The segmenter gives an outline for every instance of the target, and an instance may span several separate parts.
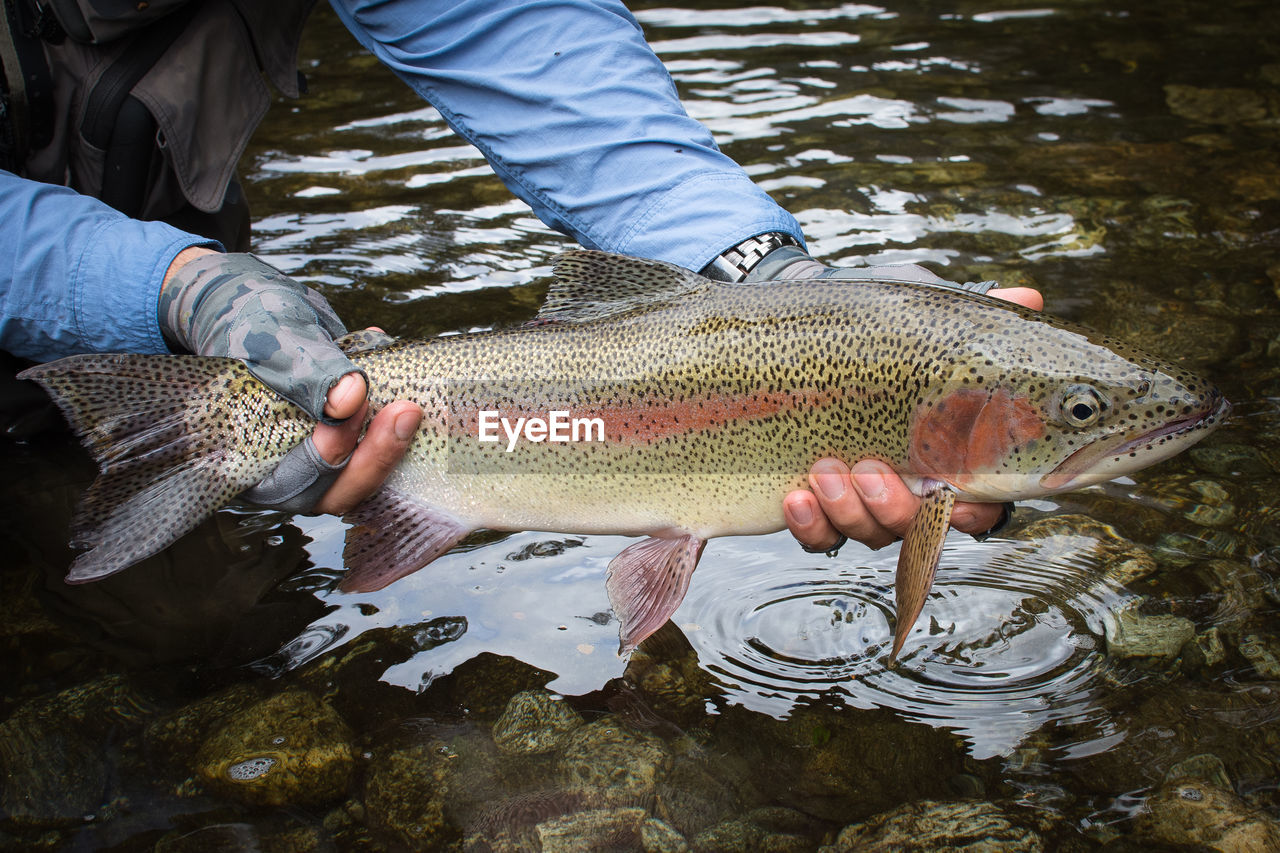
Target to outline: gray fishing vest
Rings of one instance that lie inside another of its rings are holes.
[[[9,13],[0,20],[0,53],[6,86],[0,113],[0,149],[7,144],[11,168],[29,179],[65,185],[103,200],[134,218],[165,221],[222,241],[232,250],[248,247],[248,214],[235,174],[236,163],[271,101],[265,78],[289,98],[299,96],[303,84],[297,70],[297,52],[303,25],[316,0],[45,0],[0,0]]]

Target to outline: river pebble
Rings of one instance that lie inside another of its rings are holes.
[[[968,801],[942,802],[925,800],[907,804],[844,829],[833,844],[820,848],[821,853],[858,853],[869,850],[891,850],[900,853],[929,853],[940,850],[982,850],[1006,853],[1039,853],[1047,848],[1039,833],[1014,820],[1011,814],[993,803]]]
[[[454,838],[455,832],[446,822],[445,811],[455,767],[454,754],[442,741],[431,739],[423,742],[377,752],[370,761],[364,791],[364,803],[367,820],[371,827],[413,850],[433,849]]]
[[[1242,638],[1238,645],[1238,650],[1250,663],[1261,677],[1274,680],[1280,678],[1280,639],[1267,635],[1251,634]]]
[[[1260,809],[1250,805],[1234,793],[1198,778],[1186,777],[1165,782],[1147,801],[1144,812],[1136,822],[1138,833],[1152,841],[1168,844],[1205,847],[1225,853],[1250,853],[1280,849],[1280,824]]]
[[[550,819],[537,825],[537,831],[542,853],[578,853],[597,850],[620,851],[637,851],[641,849],[641,827],[647,816],[644,809],[632,807],[583,811]]]
[[[606,716],[578,728],[568,736],[558,763],[560,777],[568,788],[597,794],[605,804],[624,806],[651,803],[660,776],[671,765],[671,757],[662,741],[654,736],[628,728],[612,715]]]
[[[110,799],[115,750],[100,748],[99,743],[111,733],[117,739],[139,729],[153,711],[150,702],[124,676],[110,675],[24,702],[0,726],[0,808],[7,819],[23,827],[48,827],[79,824],[91,818]]]
[[[198,775],[212,790],[248,803],[263,805],[315,805],[335,799],[347,791],[355,770],[351,731],[333,709],[305,690],[290,688],[231,715],[203,743],[196,758]]]
[[[1195,624],[1188,619],[1167,614],[1145,615],[1139,612],[1135,605],[1106,615],[1104,624],[1108,655],[1118,658],[1159,657],[1174,658],[1184,645],[1195,636]]]
[[[1211,88],[1172,84],[1164,87],[1166,101],[1172,114],[1194,121],[1210,124],[1229,124],[1258,121],[1266,118],[1268,114],[1268,100],[1262,93],[1242,88]]]
[[[544,691],[533,690],[521,692],[512,697],[493,729],[494,742],[503,753],[519,755],[537,755],[557,750],[571,732],[584,725],[583,717],[565,701]]]
[[[685,838],[671,826],[662,820],[649,818],[642,823],[640,831],[641,845],[645,853],[687,853],[690,849],[689,845]]]

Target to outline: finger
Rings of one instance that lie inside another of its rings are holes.
[[[356,446],[344,471],[316,505],[316,512],[343,515],[378,490],[387,477],[402,459],[423,416],[422,408],[410,401],[396,401],[384,407],[370,423],[363,440]]]
[[[823,512],[834,528],[845,535],[874,549],[890,544],[898,533],[888,528],[883,521],[874,514],[865,497],[852,481],[849,467],[840,460],[827,458],[818,461],[811,469],[809,479],[811,488]],[[887,466],[876,463],[887,470]]]
[[[367,407],[361,395],[359,407],[340,422],[333,425],[317,424],[313,431],[313,439],[316,449],[324,460],[331,465],[337,465],[347,458],[356,448],[366,414]],[[351,374],[355,376],[359,380],[359,375]]]
[[[785,520],[791,533],[799,542],[812,551],[824,551],[835,547],[840,541],[840,534],[827,518],[813,492],[803,489],[798,489],[788,494],[784,499],[783,507]]]
[[[920,498],[910,491],[900,477],[886,464],[877,460],[864,460],[857,463],[851,471],[851,481],[865,512],[882,528],[891,533],[891,538],[904,536],[921,503]]]
[[[951,526],[960,531],[972,535],[979,535],[990,531],[999,521],[1003,517],[1004,509],[1003,504],[998,504],[957,502],[953,509],[951,520]]]
[[[1044,304],[1043,296],[1035,289],[1023,287],[1013,288],[994,288],[987,292],[989,296],[1009,301],[1039,311],[1043,310]]]
[[[358,373],[348,373],[340,378],[338,382],[329,390],[324,408],[325,415],[336,420],[347,418],[358,412],[366,397],[365,379]]]

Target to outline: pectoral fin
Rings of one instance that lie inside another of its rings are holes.
[[[924,494],[922,505],[914,518],[902,544],[895,580],[895,597],[897,616],[893,646],[889,661],[894,662],[907,636],[920,614],[934,579],[949,526],[955,495],[952,490],[942,485]]]
[[[343,518],[352,526],[347,533],[343,557],[349,571],[339,586],[347,592],[365,592],[378,590],[423,567],[447,551],[471,532],[471,528],[450,514],[425,504],[403,493],[385,487]]]
[[[683,599],[705,543],[703,539],[690,534],[671,539],[651,538],[627,547],[610,562],[606,580],[606,588],[615,614],[620,622],[620,654],[627,654],[666,623],[678,608]]]

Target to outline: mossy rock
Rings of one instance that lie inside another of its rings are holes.
[[[291,688],[232,714],[201,746],[196,759],[198,776],[215,792],[255,805],[314,805],[329,802],[347,793],[355,768],[351,731],[334,710],[307,691]]]
[[[444,742],[434,738],[427,741],[377,753],[371,761],[365,786],[364,804],[369,825],[374,829],[391,835],[411,850],[434,849],[455,838],[456,830],[447,823],[445,807],[455,770],[455,756]]]
[[[554,751],[563,743],[569,734],[584,724],[583,717],[566,702],[542,690],[531,690],[518,693],[510,699],[503,713],[494,725],[493,736],[495,744],[503,753],[519,755],[536,755]]]

